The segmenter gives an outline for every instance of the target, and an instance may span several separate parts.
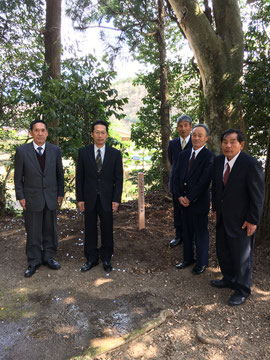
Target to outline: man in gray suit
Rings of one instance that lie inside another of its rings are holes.
[[[41,120],[35,120],[30,125],[30,134],[33,138],[33,142],[25,144],[17,148],[15,156],[15,172],[14,177],[16,197],[23,209],[26,230],[27,234],[26,251],[28,262],[28,267],[25,272],[24,277],[31,277],[42,263],[55,270],[59,270],[60,264],[54,258],[57,248],[57,225],[56,212],[57,204],[61,204],[64,194],[64,177],[61,154],[60,148],[46,141],[48,134],[47,124]]]

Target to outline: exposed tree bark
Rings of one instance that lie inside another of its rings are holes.
[[[52,78],[59,78],[60,76],[61,43],[61,0],[46,0],[46,27],[44,36],[45,38],[45,60],[49,67],[49,73]]]
[[[165,10],[163,0],[158,0],[158,20],[159,24],[158,29],[156,36],[158,44],[159,53],[160,73],[160,91],[161,101],[160,112],[161,130],[162,152],[162,165],[163,171],[162,176],[163,184],[163,188],[167,190],[169,175],[170,167],[168,159],[168,145],[170,138],[170,112],[169,93],[168,78],[166,60],[166,46],[164,32],[164,22]]]
[[[270,228],[270,131],[269,129],[269,134],[267,150],[267,157],[265,165],[265,200],[262,217],[260,224],[260,226],[258,232],[258,238],[260,243],[263,242],[269,246]]]
[[[220,143],[219,138],[222,131],[229,127],[235,127],[244,130],[244,126],[240,102],[237,90],[241,80],[243,67],[243,54],[244,48],[242,27],[239,8],[237,0],[213,0],[213,13],[216,30],[213,29],[209,21],[209,14],[206,16],[196,0],[169,0],[176,14],[182,29],[192,49],[197,62],[202,80],[205,105],[205,121],[211,129],[211,136],[209,145],[214,152],[218,153],[220,150]]]
[[[46,27],[44,35],[45,49],[45,60],[49,67],[49,76],[55,79],[60,78],[61,70],[61,7],[61,0],[46,0]],[[59,118],[48,124],[50,127],[54,128],[59,125]],[[58,144],[58,138],[53,138],[52,141],[53,143]]]

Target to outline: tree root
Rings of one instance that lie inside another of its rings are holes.
[[[172,310],[163,310],[157,318],[146,323],[140,328],[138,328],[131,332],[121,337],[115,338],[110,338],[96,339],[92,341],[92,346],[89,348],[84,356],[74,358],[73,360],[79,359],[84,360],[98,360],[100,356],[109,353],[138,338],[139,337],[143,336],[151,330],[159,326],[164,323],[167,318],[172,316],[173,314]]]
[[[203,331],[202,327],[199,324],[196,329],[196,335],[199,341],[203,343],[203,344],[212,345],[218,346],[223,345],[222,341],[218,339],[213,338],[206,336],[204,332]]]

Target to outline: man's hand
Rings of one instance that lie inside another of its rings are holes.
[[[188,207],[190,204],[190,202],[188,198],[186,197],[179,197],[178,199],[180,203],[183,207]]]
[[[84,201],[80,201],[82,202],[78,202],[78,208],[80,212],[84,212],[85,210],[85,206]]]
[[[58,197],[57,201],[59,206],[60,206],[63,200],[63,197],[59,196]]]
[[[23,209],[24,210],[26,210],[26,203],[25,199],[21,199],[20,201],[19,199],[19,202],[21,206]]]
[[[247,236],[249,236],[253,235],[256,230],[257,226],[257,225],[252,224],[246,221],[245,221],[242,227],[242,229],[248,228],[247,229]]]
[[[112,211],[115,212],[117,211],[120,204],[116,202],[112,202]]]

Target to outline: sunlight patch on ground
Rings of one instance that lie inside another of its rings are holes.
[[[181,328],[177,328],[173,330],[173,334],[175,338],[176,339],[180,341],[184,344],[189,344],[191,339],[191,331],[190,327],[186,326],[182,326]]]
[[[58,334],[76,334],[80,332],[79,328],[75,326],[70,326],[71,325],[67,326],[60,326],[55,329],[55,332]]]
[[[253,287],[252,290],[253,290],[253,294],[254,294],[258,295],[257,299],[261,301],[269,301],[270,299],[270,291],[264,291],[256,287]]]
[[[113,282],[113,280],[111,279],[106,279],[100,278],[98,279],[94,282],[94,286],[98,287],[107,283]]]
[[[125,342],[122,337],[117,337],[119,338],[113,337],[108,337],[104,338],[96,338],[91,340],[90,343],[90,347],[93,348],[97,348],[104,349],[104,350],[113,348],[123,344]]]
[[[210,304],[203,306],[203,309],[206,311],[214,311],[216,309],[217,305],[217,303],[213,304]]]
[[[130,346],[128,351],[130,356],[135,359],[152,359],[157,356],[158,350],[157,346],[155,345],[149,345],[148,343],[141,342],[133,344]]]
[[[63,302],[66,304],[74,304],[76,301],[74,297],[68,297],[64,299],[63,298]]]
[[[208,266],[207,271],[213,272],[211,273],[217,273],[221,275],[220,272],[220,271],[219,267],[209,267]]]

